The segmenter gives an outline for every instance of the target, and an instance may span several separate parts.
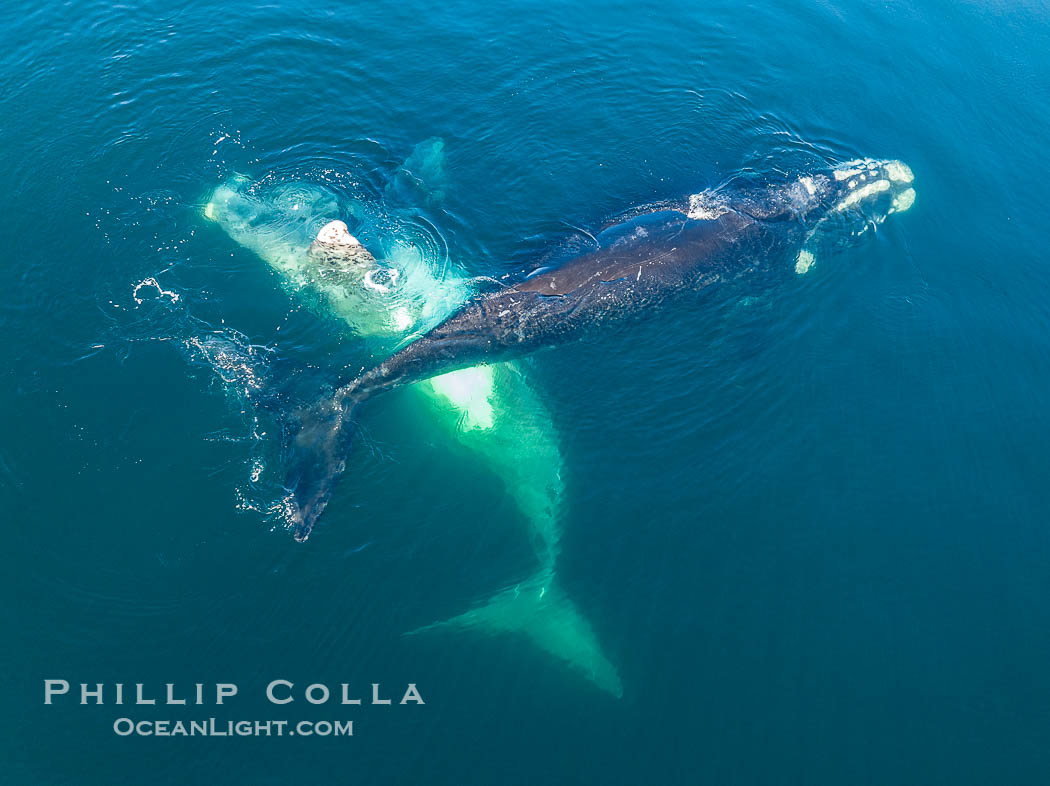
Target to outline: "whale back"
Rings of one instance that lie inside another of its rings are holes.
[[[731,253],[755,223],[751,218],[734,212],[728,212],[712,220],[697,220],[677,210],[664,210],[639,216],[611,227],[598,235],[599,248],[572,260],[560,267],[526,279],[512,289],[518,291],[557,296],[580,294],[599,286],[621,281],[628,282],[632,289],[662,288],[679,286],[703,271],[724,272]]]

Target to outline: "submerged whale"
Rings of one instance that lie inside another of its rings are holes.
[[[757,185],[729,185],[680,200],[638,209],[632,216],[597,235],[598,248],[501,291],[475,298],[420,338],[342,387],[304,414],[291,446],[288,479],[297,539],[306,538],[327,505],[335,483],[345,469],[359,408],[368,400],[394,388],[464,368],[510,360],[592,334],[629,319],[653,315],[677,300],[723,282],[752,277],[774,283],[780,277],[808,272],[817,261],[813,242],[828,225],[846,225],[853,236],[883,221],[889,214],[906,210],[914,203],[913,172],[902,162],[865,159],[825,170]],[[536,624],[535,608],[510,611],[509,603],[521,604],[521,593],[477,610],[477,618],[519,619],[518,628]],[[549,588],[542,581],[529,589],[539,598],[545,598]]]
[[[541,648],[612,695],[623,693],[617,670],[603,652],[591,625],[556,581],[556,565],[562,531],[563,461],[556,431],[544,401],[516,362],[504,362],[461,369],[417,383],[408,404],[420,404],[502,482],[523,516],[538,565],[530,577],[511,582],[477,608],[453,619],[413,631],[466,628],[481,634],[519,630]],[[271,187],[237,176],[214,189],[203,212],[238,243],[258,255],[295,294],[318,300],[321,314],[344,322],[350,334],[399,345],[443,320],[470,298],[470,284],[452,269],[443,269],[418,251],[418,246],[395,234],[369,240],[374,256],[335,215],[355,214],[364,232],[375,224],[388,225],[386,209],[375,202],[344,204],[323,189],[299,181]],[[435,144],[424,145],[428,155],[424,179],[410,165],[419,155],[419,146],[399,172],[412,171],[412,196],[435,179]],[[404,188],[386,196],[403,203]],[[542,598],[542,613],[537,614],[536,597]]]

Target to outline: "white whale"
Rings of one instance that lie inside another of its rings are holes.
[[[536,573],[502,590],[462,615],[412,631],[452,630],[520,634],[610,694],[622,696],[622,684],[616,669],[604,654],[591,625],[559,586],[555,573],[561,533],[562,459],[554,426],[545,405],[515,363],[500,363],[455,371],[414,385],[417,396],[463,445],[480,456],[502,482],[528,523],[538,562]],[[379,263],[342,221],[331,217],[348,212],[328,191],[301,182],[270,189],[256,188],[247,178],[236,177],[221,185],[209,196],[204,213],[240,245],[254,252],[277,274],[288,289],[320,300],[322,312],[344,322],[351,333],[385,340],[390,351],[426,331],[453,312],[473,293],[467,279],[454,274],[441,275],[415,245],[388,238]]]

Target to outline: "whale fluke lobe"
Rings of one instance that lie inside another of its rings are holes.
[[[335,484],[345,468],[345,462],[356,431],[352,416],[357,407],[358,399],[345,391],[341,391],[331,398],[322,400],[301,414],[298,419],[298,431],[291,440],[289,448],[287,486],[290,492],[288,515],[297,541],[305,541],[328,503]]]
[[[463,614],[410,631],[406,636],[433,631],[476,631],[491,635],[505,633],[522,634],[541,650],[553,656],[594,683],[599,688],[620,699],[623,693],[622,682],[614,665],[607,659],[589,622],[557,583],[553,568],[546,568],[528,579],[497,594],[482,604]]]

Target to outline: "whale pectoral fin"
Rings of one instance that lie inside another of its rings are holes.
[[[421,201],[427,205],[433,206],[441,204],[445,199],[446,169],[445,143],[441,137],[433,137],[416,144],[409,156],[394,173],[385,190],[387,198],[393,201],[416,205]]]

